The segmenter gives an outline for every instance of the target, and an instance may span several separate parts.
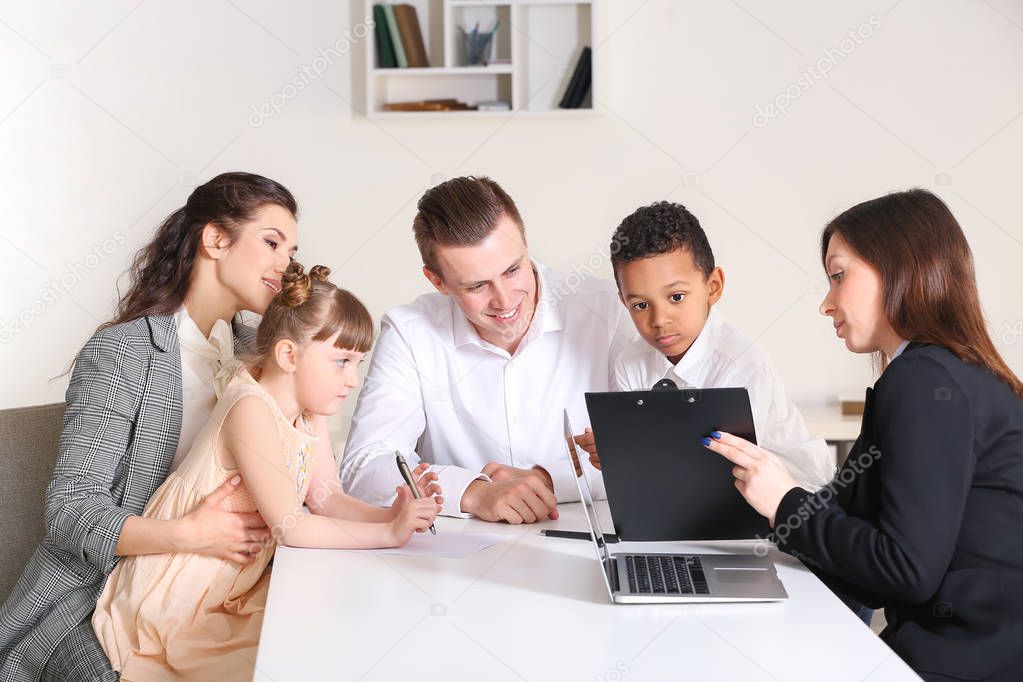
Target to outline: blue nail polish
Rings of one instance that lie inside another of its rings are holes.
[[[720,439],[722,435],[721,433],[717,431],[712,431],[714,432],[711,432],[710,436],[716,440]]]
[[[701,441],[704,446],[709,446],[711,443],[711,439],[705,437],[701,439]]]

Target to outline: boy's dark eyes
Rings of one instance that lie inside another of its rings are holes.
[[[683,293],[675,293],[670,296],[670,297],[673,302],[680,302],[685,299],[685,294]]]
[[[639,302],[632,305],[634,309],[639,311],[646,310],[648,306],[648,303],[644,302]]]

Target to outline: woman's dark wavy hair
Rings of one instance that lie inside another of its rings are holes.
[[[135,254],[129,270],[131,283],[128,290],[120,299],[113,319],[101,325],[102,329],[145,316],[171,314],[180,308],[190,282],[204,227],[211,222],[227,235],[229,245],[238,237],[240,225],[251,219],[260,208],[269,204],[281,206],[297,217],[297,204],[292,194],[282,185],[263,176],[242,172],[227,172],[219,175],[194,189],[184,206],[171,213],[158,228],[153,239]]]
[[[979,298],[972,253],[961,227],[945,203],[931,192],[919,188],[886,195],[854,206],[833,219],[824,230],[821,241],[821,258],[825,268],[829,242],[837,235],[881,274],[884,311],[896,335],[904,339],[937,345],[947,349],[964,362],[984,367],[1005,383],[1018,395],[1023,396],[1023,385],[998,352],[988,332]]]

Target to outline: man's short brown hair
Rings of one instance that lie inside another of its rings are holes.
[[[439,276],[441,275],[436,259],[436,246],[470,246],[480,243],[494,231],[501,217],[506,214],[518,225],[525,242],[523,221],[513,200],[496,182],[487,177],[464,176],[446,181],[430,189],[422,196],[417,205],[418,211],[413,222],[413,232],[425,266]]]

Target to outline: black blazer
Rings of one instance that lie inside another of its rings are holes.
[[[881,637],[924,679],[1023,680],[1023,400],[988,370],[961,361],[943,347],[913,343],[891,363],[867,395],[861,434],[834,480],[815,494],[796,487],[785,495],[776,512],[775,534],[780,548],[805,562],[834,590],[873,608],[884,607],[888,624]]]

